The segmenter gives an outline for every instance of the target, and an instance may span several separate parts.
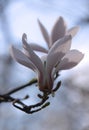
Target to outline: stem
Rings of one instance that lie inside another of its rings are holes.
[[[29,86],[37,82],[37,79],[32,79],[31,81],[26,84],[20,86],[16,88],[5,94],[6,95],[10,95],[16,92]]]
[[[30,105],[30,106],[25,105],[24,103],[19,100],[14,100],[13,105],[15,107],[19,109],[22,111],[26,112],[26,113],[31,114],[39,111],[50,105],[50,102],[46,102],[48,99],[49,97],[47,93],[43,93],[43,95],[41,101],[37,103],[38,104]],[[40,108],[38,108],[39,106]],[[34,108],[36,108],[34,109]],[[46,102],[46,103],[45,102]],[[45,103],[45,104],[44,103]],[[33,110],[32,109],[33,109]]]
[[[13,90],[10,91],[5,94],[0,95],[0,103],[5,102],[13,102],[14,100],[18,100],[10,96],[12,94],[16,92],[29,86],[37,82],[37,79],[32,79],[31,81],[26,84],[23,85],[13,89]],[[28,98],[26,97],[24,98],[22,98],[24,99]],[[19,101],[20,103],[20,98]],[[21,99],[21,100],[22,100],[22,99]]]

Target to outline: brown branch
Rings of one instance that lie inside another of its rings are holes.
[[[26,99],[30,96],[27,95],[23,98],[22,99],[16,98],[11,97],[13,96],[9,96],[14,93],[19,91],[20,90],[25,88],[35,83],[37,83],[37,79],[34,79],[32,80],[26,84],[25,84],[14,89],[5,94],[1,95],[0,96],[0,103],[5,102],[12,102],[13,106],[22,111],[26,113],[31,114],[39,111],[50,105],[50,102],[47,102],[48,98],[49,100],[49,96],[50,94],[54,94],[54,92],[55,92],[59,89],[61,85],[61,81],[58,82],[55,88],[51,90],[47,90],[43,91],[43,95],[39,94],[37,95],[39,99],[40,98],[41,101],[33,105],[30,105],[28,106],[23,103],[22,100]]]
[[[29,82],[28,83],[13,89],[14,89],[2,95],[0,95],[0,103],[2,103],[2,102],[12,102],[18,99],[16,99],[12,97],[10,95],[21,90],[21,89],[23,89],[37,82],[37,79],[33,79]],[[23,98],[23,99],[27,99],[28,98],[28,96],[25,97],[25,98]],[[22,100],[22,99],[21,100]]]
[[[15,88],[4,95],[10,95],[16,92],[29,86],[35,83],[37,83],[37,79],[32,79],[31,81],[26,84],[20,86],[16,88]]]
[[[21,102],[22,101],[16,100],[13,102],[14,107],[15,107],[21,110],[21,111],[24,111],[25,113],[31,114],[37,112],[43,109],[46,107],[50,105],[50,102],[46,102],[49,98],[47,93],[43,93],[43,96],[41,96],[41,101],[36,104],[28,106]],[[40,107],[39,109],[38,107]],[[34,109],[35,107],[36,109]],[[46,102],[46,103],[45,102]]]

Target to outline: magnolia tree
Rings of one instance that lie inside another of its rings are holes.
[[[60,71],[70,69],[74,67],[83,59],[84,55],[83,53],[75,49],[71,49],[70,51],[72,39],[76,34],[78,32],[79,28],[78,26],[72,28],[68,30],[66,24],[66,23],[62,17],[59,17],[55,23],[53,27],[50,36],[48,33],[46,29],[42,23],[38,20],[38,23],[43,36],[45,41],[46,41],[48,48],[45,48],[37,44],[31,43],[29,44],[27,41],[27,35],[24,33],[22,36],[22,40],[23,50],[21,51],[13,46],[11,46],[10,50],[12,58],[16,60],[19,63],[33,70],[37,75],[37,77],[33,79],[28,83],[12,90],[5,94],[1,95],[0,96],[0,103],[5,102],[12,102],[13,106],[29,114],[31,114],[35,112],[37,112],[48,106],[50,103],[48,100],[50,95],[54,96],[54,93],[59,89],[61,85],[61,81],[57,81],[57,80],[60,75]],[[34,84],[36,84],[41,93],[36,96],[39,98],[40,98],[40,102],[37,103],[33,105],[27,105],[21,100],[26,99],[30,97],[28,95],[22,99],[12,97],[12,94],[24,88],[28,87]],[[41,57],[35,53],[35,51],[38,51],[43,53],[43,57],[42,55]],[[56,80],[57,82],[57,83],[55,82]]]

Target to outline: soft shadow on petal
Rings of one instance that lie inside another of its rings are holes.
[[[73,37],[76,35],[79,30],[79,26],[75,26],[77,27],[72,27],[72,28],[68,30],[66,34],[69,35],[71,35]]]
[[[13,58],[14,59],[19,63],[33,70],[37,69],[36,68],[34,64],[28,59],[26,55],[19,50],[17,49],[13,46],[12,45],[10,49],[11,55]]]
[[[49,51],[47,58],[47,68],[48,78],[48,82],[49,80],[51,85],[52,82],[52,77],[53,79],[52,75],[53,77],[52,73],[53,69],[56,65],[59,61],[60,63],[61,57],[62,59],[64,55],[69,51],[71,44],[71,36],[65,36],[65,37],[57,41],[52,47]]]
[[[52,44],[55,42],[59,39],[62,38],[65,35],[66,32],[66,25],[64,19],[62,17],[59,17],[54,25],[51,33],[51,44]],[[52,45],[51,46],[52,46]]]
[[[42,23],[41,23],[39,19],[38,18],[38,23],[43,36],[45,41],[47,42],[49,48],[50,45],[49,36],[49,35],[46,29]]]
[[[25,36],[27,34],[23,34],[22,38],[23,44],[24,49],[25,53],[29,59],[33,62],[38,69],[38,70],[42,72],[43,70],[43,66],[41,60],[34,52],[30,46],[27,42]]]
[[[30,42],[30,46],[33,50],[45,53],[48,53],[48,50],[47,50],[43,47],[37,44],[31,43]]]
[[[42,62],[40,58],[35,54],[33,50],[27,42],[25,36],[27,34],[23,34],[22,38],[24,50],[25,51],[25,55],[33,62],[37,69],[38,75],[39,87],[41,91],[43,86],[42,84],[44,84],[44,67]]]
[[[70,69],[74,67],[83,59],[84,55],[84,53],[83,55],[80,51],[76,50],[72,50],[70,51],[66,54],[58,65],[56,69],[56,71],[63,70]]]
[[[70,50],[71,44],[71,36],[69,35],[70,36],[66,36],[62,38],[56,42],[55,43],[51,48],[49,51],[47,59],[47,65],[49,71],[51,69],[52,71],[52,69],[58,61],[60,61],[63,56]]]

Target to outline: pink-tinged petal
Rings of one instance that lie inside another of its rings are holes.
[[[41,60],[34,52],[30,46],[27,42],[26,40],[27,38],[26,34],[23,34],[22,38],[23,44],[24,49],[25,53],[28,57],[35,65],[36,67],[37,65],[38,70],[43,70],[43,66]]]
[[[74,67],[83,59],[84,55],[84,53],[83,55],[80,51],[76,50],[72,50],[70,51],[66,54],[58,65],[56,69],[56,71],[63,70],[70,69]]]
[[[60,62],[61,60],[66,53],[70,50],[71,44],[71,38],[72,40],[71,35],[67,36],[66,36],[55,42],[55,43],[51,48],[49,51],[47,59],[47,67],[50,68],[48,67],[53,68],[59,60]]]
[[[26,55],[19,50],[12,46],[11,45],[10,52],[11,50],[11,54],[13,58],[14,59],[19,63],[33,70],[37,69],[36,68],[34,64],[30,61]]]
[[[49,48],[50,45],[49,36],[49,35],[46,29],[40,21],[41,20],[38,20],[39,26],[43,36],[45,41],[47,42]]]
[[[57,63],[61,61],[61,57],[62,59],[63,57],[69,50],[71,46],[71,36],[69,35],[70,36],[66,36],[55,42],[55,45],[54,43],[51,49],[50,48],[47,58],[47,69],[48,75],[49,75],[48,79],[50,82],[52,77],[51,76],[53,68],[55,67]]]
[[[73,27],[67,31],[67,35],[71,35],[73,37],[76,35],[79,30],[79,26],[75,26],[77,27]]]
[[[30,42],[30,46],[33,50],[45,53],[48,53],[48,50],[47,50],[43,47],[37,44],[31,43]]]
[[[35,65],[38,69],[38,70],[42,72],[43,70],[43,66],[41,60],[34,52],[30,46],[27,42],[26,40],[27,38],[26,34],[23,34],[22,38],[24,50],[25,50],[25,53],[28,57]]]
[[[54,25],[51,33],[51,44],[53,44],[54,42],[63,37],[65,34],[66,33],[66,25],[64,19],[62,17],[59,17]],[[52,45],[51,46],[52,46]]]
[[[34,52],[30,46],[27,42],[26,40],[27,38],[26,34],[23,34],[22,38],[23,44],[24,49],[25,53],[27,56],[34,64],[37,68],[38,74],[38,80],[41,84],[44,83],[44,69],[43,64],[41,60]],[[39,87],[43,87],[41,85]],[[42,88],[39,89],[41,90]]]

